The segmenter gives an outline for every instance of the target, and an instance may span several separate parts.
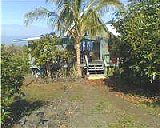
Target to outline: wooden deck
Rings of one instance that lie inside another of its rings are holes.
[[[105,70],[103,61],[99,60],[94,60],[94,61],[86,63],[86,64],[81,65],[82,68],[85,69],[86,74],[89,80],[90,79],[105,79],[104,74],[104,68]]]
[[[106,76],[103,74],[92,74],[88,76],[87,79],[90,80],[98,80],[102,79],[102,80],[106,79]]]

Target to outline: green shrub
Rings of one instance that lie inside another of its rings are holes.
[[[160,28],[160,9],[159,0],[144,0],[146,1],[136,2],[131,2],[128,6],[128,8],[126,12],[119,19],[115,24],[116,27],[118,32],[120,33],[120,37],[121,41],[119,46],[120,50],[120,55],[121,59],[123,62],[121,66],[123,67],[124,71],[124,72],[128,72],[126,76],[130,76],[131,74],[131,78],[136,75],[136,79],[140,78],[144,80],[145,79],[152,82],[155,80],[160,80]]]
[[[2,125],[9,116],[11,111],[9,107],[14,100],[13,99],[15,94],[17,94],[20,90],[21,85],[23,84],[24,76],[24,75],[27,70],[28,66],[27,56],[23,54],[20,53],[25,51],[22,50],[24,49],[19,47],[11,46],[7,46],[1,45],[1,123]],[[20,48],[20,52],[19,49],[19,48]],[[22,56],[23,55],[25,56]]]
[[[31,53],[32,57],[34,57],[35,61],[35,65],[39,66],[44,65],[45,69],[47,73],[45,73],[45,77],[47,77],[49,76],[48,72],[50,72],[48,63],[52,64],[56,62],[58,60],[62,67],[61,68],[58,73],[59,73],[60,76],[65,76],[65,70],[63,70],[63,66],[62,65],[66,63],[67,62],[72,61],[74,60],[74,56],[75,52],[73,46],[73,39],[66,38],[62,39],[54,34],[47,34],[43,36],[42,36],[40,40],[35,40],[30,43]]]

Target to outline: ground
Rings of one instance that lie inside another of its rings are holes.
[[[71,80],[64,80],[54,81],[48,84],[38,84],[34,83],[26,84],[22,87],[22,91],[23,91],[25,95],[23,99],[19,100],[13,105],[12,110],[14,110],[14,115],[16,118],[13,122],[11,127],[18,128],[160,128],[160,108],[152,108],[145,105],[135,104],[134,102],[130,102],[124,98],[121,98],[117,92],[113,91],[106,85],[102,82],[94,82],[81,79],[82,80],[69,81]]]

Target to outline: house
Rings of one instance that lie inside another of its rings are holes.
[[[109,67],[118,66],[118,64],[117,57],[112,55],[111,54],[111,49],[113,41],[113,39],[120,35],[117,33],[115,28],[110,24],[106,24],[106,31],[104,35],[105,36],[98,36],[94,38],[91,38],[86,36],[85,39],[82,40],[81,45],[81,67],[83,67],[87,70],[87,74],[105,74],[106,70],[108,70]]]
[[[110,45],[112,41],[112,37],[115,37],[119,35],[116,31],[116,29],[110,24],[106,24],[106,31],[104,35],[105,36],[97,36],[93,38],[91,38],[86,34],[81,42],[81,48],[80,46],[81,55],[80,60],[81,58],[81,67],[86,70],[87,74],[104,74],[108,67],[112,65],[117,65],[117,61],[111,61],[110,49]],[[39,37],[30,37],[32,38],[28,38],[16,40],[13,41],[28,41],[29,58],[29,62],[31,66],[32,69],[37,68],[39,68],[35,65],[34,61],[35,61],[34,57],[32,57],[30,52],[31,52],[30,44],[32,40],[38,40],[41,38]],[[60,37],[64,40],[65,40],[69,38],[65,36],[64,37]],[[68,45],[65,41],[64,42],[64,44]]]

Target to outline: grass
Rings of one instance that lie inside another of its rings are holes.
[[[23,86],[21,90],[25,93],[26,96],[25,97],[26,100],[33,101],[39,100],[46,101],[52,100],[62,97],[60,98],[64,97],[65,93],[67,93],[68,88],[69,89],[73,91],[69,92],[71,93],[66,95],[68,95],[68,100],[72,101],[79,100],[77,101],[82,101],[83,99],[83,94],[84,96],[82,88],[75,83],[76,82],[62,81],[54,81],[53,83],[47,84],[32,84],[26,87],[27,86]]]
[[[93,111],[100,112],[104,112],[112,107],[112,103],[111,105],[110,103],[105,101],[106,102],[103,101],[98,102],[100,103],[96,103],[95,108],[94,106]]]
[[[114,123],[110,123],[108,126],[108,128],[142,128],[146,127],[142,124],[140,124],[136,121],[134,119],[132,116],[128,116],[127,115],[123,116],[120,120],[119,118],[118,122]]]
[[[71,101],[83,101],[83,97],[79,95],[72,95],[74,96],[70,96],[69,99]]]
[[[142,103],[137,106],[141,107],[143,109],[144,109],[149,113],[156,116],[160,117],[160,103],[159,102],[157,103],[143,103],[142,105]]]
[[[106,99],[108,98],[106,94],[106,92],[103,87],[97,86],[87,86],[91,84],[90,83],[84,82],[78,81],[80,82],[74,81],[75,82],[65,81],[54,81],[53,83],[45,85],[39,84],[33,84],[26,86],[21,87],[23,92],[24,91],[26,95],[25,100],[33,102],[36,101],[51,101],[55,99],[62,99],[62,101],[65,97],[65,101],[69,103],[74,103],[78,104],[80,109],[78,110],[81,116],[81,117],[78,118],[78,121],[82,119],[82,121],[87,120],[86,119],[90,120],[93,124],[91,125],[97,128],[128,128],[141,128],[145,127],[144,125],[140,124],[136,118],[128,112],[124,112],[121,108],[122,107],[127,107],[127,105],[126,104],[122,104],[120,108],[113,102],[109,100],[114,100],[114,96],[113,99]],[[154,113],[158,114],[160,109],[159,104],[160,103],[156,103],[154,104],[138,104],[140,109],[140,107],[144,108],[150,113]],[[123,102],[121,101],[115,100],[117,101],[115,102]],[[47,114],[51,115],[53,114],[49,113]],[[89,119],[88,118],[88,117],[93,117]],[[82,124],[78,124],[78,126],[81,125]],[[85,127],[85,123],[84,121],[84,125]],[[88,125],[86,122],[86,126]],[[140,111],[141,109],[137,110]],[[93,122],[91,121],[96,120]],[[143,116],[142,119],[143,121]]]
[[[26,100],[30,101],[34,101],[39,100],[46,101],[51,99],[55,99],[56,98],[64,95],[63,89],[61,88],[64,88],[63,83],[58,83],[60,84],[53,83],[55,84],[41,85],[39,86],[35,84],[33,84],[27,87],[23,87],[22,90],[23,91],[24,91],[26,96],[25,97]]]

